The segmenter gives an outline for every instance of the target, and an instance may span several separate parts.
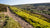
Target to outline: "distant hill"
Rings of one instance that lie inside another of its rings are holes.
[[[17,7],[24,6],[50,6],[50,3],[38,3],[36,4],[29,4],[17,5],[12,5]]]
[[[36,9],[39,8],[47,8],[47,10],[50,6],[50,3],[39,3],[35,4],[29,4],[17,5],[12,5],[19,8],[23,8],[21,9],[26,8]]]
[[[12,5],[18,8],[25,9],[29,10],[28,9],[28,8],[31,9],[43,10],[49,11],[47,10],[49,9],[50,11],[50,3],[39,3],[35,4],[29,4],[17,5]]]
[[[14,6],[21,9],[28,10],[32,12],[44,13],[50,15],[50,3],[38,3],[36,4],[29,4],[17,5],[12,5]]]

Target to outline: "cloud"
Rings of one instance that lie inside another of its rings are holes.
[[[25,4],[36,3],[41,3],[50,2],[50,0],[0,0],[0,3],[9,4],[9,5],[13,5],[18,4],[16,5],[21,4]]]

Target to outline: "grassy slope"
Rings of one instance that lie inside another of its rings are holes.
[[[2,27],[5,28],[21,28],[20,24],[13,19],[12,18],[8,18],[10,19],[6,20],[7,22],[6,26]]]
[[[1,23],[5,23],[3,22],[5,21],[4,14],[0,14],[0,22],[0,28],[1,28],[1,27],[3,24],[1,24]]]
[[[49,28],[50,27],[50,23],[47,22],[41,19],[31,15],[18,9],[14,7],[10,7],[12,10],[14,12],[18,15],[25,18],[25,20],[31,24],[36,27],[38,26],[42,28],[44,27],[45,28]],[[32,23],[32,21],[33,21],[33,22]]]
[[[22,9],[20,10],[23,11],[31,15],[41,19],[46,21],[49,22],[50,22],[50,20],[42,15],[37,14],[33,13],[32,13],[29,11]]]
[[[3,21],[4,25],[0,24],[0,28],[3,26],[3,28],[21,28],[20,24],[13,19],[11,18],[4,17],[5,15],[4,14],[0,14],[0,23],[2,23]],[[7,10],[5,10],[8,5],[0,4],[0,12],[5,12]]]
[[[8,5],[0,4],[0,12],[4,12],[7,11],[6,8]]]
[[[1,24],[0,24],[0,28],[3,26],[3,28],[21,28],[20,24],[14,20],[15,19],[10,18],[3,14],[0,14],[0,23],[3,23]],[[4,22],[4,26],[3,24]],[[6,23],[5,24],[5,22],[6,22]]]

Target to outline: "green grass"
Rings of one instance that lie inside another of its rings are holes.
[[[4,14],[0,14],[0,20],[6,20],[4,18]]]
[[[0,28],[2,27],[6,19],[5,16],[7,15],[1,14],[0,15]]]
[[[0,28],[3,26],[3,28],[21,28],[20,24],[18,22],[11,18],[6,15],[2,14],[0,14],[0,23],[3,23],[5,24],[4,25],[0,24]],[[8,22],[6,23],[3,22]]]
[[[7,22],[5,26],[2,27],[4,28],[21,28],[20,24],[13,19],[11,18],[6,18],[6,22]]]
[[[35,16],[29,14],[16,8],[17,7],[10,7],[13,12],[22,17],[28,22],[35,27],[47,28],[50,28],[50,23],[48,23],[48,22],[41,19]]]

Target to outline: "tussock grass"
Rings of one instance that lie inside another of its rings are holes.
[[[7,18],[5,22],[7,23],[5,24],[4,24],[3,28],[21,28],[20,24],[13,19],[11,18]]]
[[[6,15],[2,14],[0,14],[0,28],[2,27],[3,28],[21,28],[20,24],[18,22],[11,18]],[[1,25],[1,23],[2,23],[2,24]]]

